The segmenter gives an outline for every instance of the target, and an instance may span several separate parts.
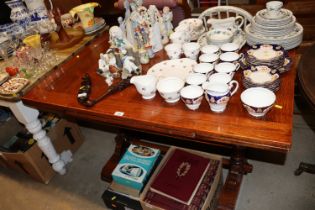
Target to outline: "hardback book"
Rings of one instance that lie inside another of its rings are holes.
[[[116,181],[112,181],[111,185],[110,183],[110,188],[116,192],[121,193],[122,193],[136,197],[139,197],[140,195],[140,190],[135,189],[115,182]]]
[[[112,173],[112,177],[115,182],[122,185],[141,191],[159,157],[160,150],[144,146],[131,144],[115,168]]]
[[[147,203],[161,208],[167,210],[197,210],[202,209],[208,194],[211,188],[215,187],[217,187],[212,185],[214,179],[220,171],[218,171],[218,169],[220,162],[219,160],[210,160],[210,165],[201,183],[198,188],[197,192],[194,196],[190,205],[186,205],[170,198],[154,192],[150,190],[148,191],[144,200]]]
[[[195,194],[206,173],[208,168],[210,164],[210,159],[180,149],[175,149],[158,174],[157,174],[150,187],[151,191],[169,198],[186,205],[190,205]]]

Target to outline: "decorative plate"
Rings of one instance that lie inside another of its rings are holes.
[[[5,72],[0,72],[0,85],[6,81],[9,77],[9,74]]]
[[[272,83],[276,81],[279,77],[279,74],[272,74],[272,69],[271,69],[267,66],[256,66],[254,69],[248,70],[243,71],[244,78],[255,84],[261,84]]]
[[[272,68],[271,74],[272,72],[272,74],[276,73],[280,73],[281,74],[290,70],[291,68],[292,63],[292,59],[288,56],[287,55],[284,59],[283,63],[276,66],[270,66],[266,65],[271,68]],[[245,70],[250,69],[254,67],[253,65],[249,64],[245,57],[243,57],[243,58],[239,60],[240,65],[243,70]]]
[[[3,83],[0,87],[0,94],[7,95],[16,94],[22,90],[29,82],[30,81],[24,78],[13,78]]]
[[[155,76],[159,79],[161,78],[173,76],[174,77],[178,77],[184,81],[185,81],[188,74],[193,72],[193,70],[194,66],[198,63],[196,61],[188,58],[184,58],[180,59],[177,59],[164,61],[156,64],[150,68],[147,72],[147,74],[151,74]]]
[[[284,49],[281,46],[277,45],[264,44],[260,45],[253,45],[246,53],[248,57],[252,57],[254,59],[258,61],[269,62],[274,60],[278,60],[285,55]]]

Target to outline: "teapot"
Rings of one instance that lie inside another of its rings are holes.
[[[130,79],[130,83],[135,85],[136,88],[138,92],[139,93],[141,94],[143,99],[148,100],[154,98],[156,94],[156,91],[157,79],[154,75],[150,75],[149,74],[145,75],[134,76]]]

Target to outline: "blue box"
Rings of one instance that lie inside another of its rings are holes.
[[[126,152],[112,173],[113,180],[118,183],[138,190],[140,191],[143,187],[155,164],[160,154],[160,150],[144,146],[138,145],[130,145]]]

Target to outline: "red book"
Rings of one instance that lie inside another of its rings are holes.
[[[161,195],[168,197],[178,202],[188,205],[190,205],[193,198],[209,166],[210,160],[207,158],[179,149],[175,149],[174,151],[166,162],[161,170],[155,178],[151,185],[150,190]]]
[[[210,190],[213,187],[212,184],[217,174],[220,161],[216,160],[210,160],[210,165],[200,185],[199,186],[197,191],[190,205],[186,205],[169,198],[153,192],[149,190],[146,195],[145,200],[145,202],[161,208],[167,210],[193,210],[200,209],[202,208]]]

